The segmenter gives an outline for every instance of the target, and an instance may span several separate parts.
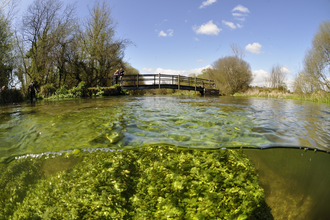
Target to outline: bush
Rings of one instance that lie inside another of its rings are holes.
[[[263,189],[259,186],[257,175],[254,168],[247,158],[240,151],[225,151],[221,150],[211,151],[183,150],[169,147],[148,147],[137,150],[120,151],[108,153],[100,151],[96,154],[86,154],[80,163],[72,168],[55,174],[41,180],[30,188],[22,202],[8,203],[17,207],[11,219],[272,219],[269,208],[265,202]],[[5,170],[0,178],[4,179],[9,177]],[[25,185],[14,181],[11,186],[14,190],[17,184]],[[21,176],[18,172],[17,176]]]
[[[53,95],[56,91],[56,89],[54,85],[52,84],[47,84],[43,86],[41,86],[41,90],[40,92],[43,97],[47,98],[49,96]]]
[[[121,90],[121,94],[124,95],[129,95],[130,94],[129,91],[124,89],[125,90]]]
[[[62,88],[57,89],[56,93],[59,94],[63,94],[64,95],[68,93],[68,91],[65,85],[64,85],[62,86],[60,87]]]
[[[76,97],[80,97],[84,96],[85,92],[86,94],[85,82],[83,81],[81,81],[78,85],[77,87],[73,87],[72,89],[67,92],[70,93],[74,96]]]

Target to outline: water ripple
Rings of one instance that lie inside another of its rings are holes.
[[[113,97],[101,99],[85,99],[78,101],[54,102],[43,102],[35,107],[24,104],[20,106],[11,106],[0,107],[0,162],[5,161],[10,157],[29,154],[38,154],[46,152],[57,152],[65,150],[93,148],[104,148],[119,149],[139,147],[143,145],[156,145],[165,144],[179,147],[212,149],[217,148],[249,147],[260,148],[270,146],[296,146],[329,150],[330,136],[330,127],[329,106],[325,105],[289,100],[278,101],[256,98],[235,98],[231,97],[209,98],[201,98],[161,96],[144,96],[142,97]]]

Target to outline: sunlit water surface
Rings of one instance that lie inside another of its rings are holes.
[[[90,99],[55,101],[44,101],[32,106],[28,103],[4,106],[0,107],[0,162],[22,155],[86,148],[132,148],[144,145],[170,144],[176,146],[191,148],[219,148],[248,147],[263,148],[271,146],[291,146],[313,148],[330,151],[330,109],[328,105],[319,104],[289,100],[272,100],[253,98],[237,98],[225,97],[215,98],[158,96],[144,97],[115,97],[100,99]]]
[[[309,149],[326,152],[330,150],[330,105],[299,101],[256,98],[220,97],[145,96],[130,97],[113,97],[98,99],[89,99],[54,101],[42,101],[33,106],[29,103],[6,105],[0,107],[0,164],[5,162],[28,155],[36,156],[46,153],[59,153],[70,150],[81,149],[92,151],[96,149],[131,149],[142,146],[161,145],[170,145],[182,148],[220,149],[239,148],[251,148],[256,150],[247,150],[245,152],[255,165],[259,173],[261,183],[265,190],[267,202],[270,206],[275,219],[325,219],[330,214],[327,206],[330,202],[330,176],[328,171],[330,155],[304,150]],[[48,165],[49,169],[56,169],[47,172],[53,173],[61,170],[61,163],[57,161],[55,165]],[[293,147],[299,150],[279,149],[257,150],[270,147]],[[67,166],[63,161],[63,167]]]

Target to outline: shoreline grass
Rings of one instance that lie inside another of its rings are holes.
[[[270,98],[289,99],[305,101],[308,101],[322,103],[330,104],[330,93],[318,91],[311,93],[304,94],[288,93],[276,90],[269,92],[265,91],[267,92],[262,91],[262,92],[254,90],[253,91],[249,90],[247,92],[243,93],[236,93],[232,96],[251,97],[263,97]]]

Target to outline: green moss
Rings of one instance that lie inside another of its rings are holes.
[[[81,162],[71,169],[59,172],[41,180],[28,190],[23,201],[16,204],[15,211],[9,219],[272,219],[269,208],[264,200],[264,191],[259,185],[257,175],[251,163],[240,151],[227,151],[222,150],[212,151],[182,150],[169,147],[149,147],[136,150],[109,152],[101,152],[84,154]]]

